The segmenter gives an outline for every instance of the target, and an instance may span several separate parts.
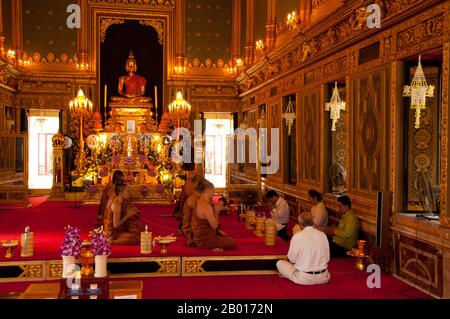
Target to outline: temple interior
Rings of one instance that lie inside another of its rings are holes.
[[[450,298],[450,124],[449,120],[450,80],[449,0],[0,0],[0,299],[124,299],[216,298],[221,299],[431,299]],[[73,277],[75,283],[69,287],[66,281]],[[319,251],[327,261],[317,260]]]

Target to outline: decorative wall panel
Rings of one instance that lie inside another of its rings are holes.
[[[386,134],[387,126],[387,108],[389,104],[389,94],[388,85],[389,75],[388,68],[384,68],[361,76],[352,80],[351,95],[352,102],[350,106],[352,139],[351,158],[350,169],[351,167],[351,185],[354,190],[370,194],[377,191],[384,190],[383,185],[384,178],[383,174],[386,170],[387,162],[385,149],[387,144]]]
[[[3,34],[5,37],[5,44],[6,48],[11,48],[12,46],[12,23],[11,14],[12,10],[11,1],[15,1],[13,0],[2,0],[1,4],[2,6],[2,16],[3,30]]]
[[[320,142],[321,138],[320,125],[320,113],[322,109],[320,102],[320,91],[315,91],[306,95],[301,98],[299,123],[300,131],[300,167],[299,177],[303,180],[308,180],[314,183],[320,183],[320,163],[321,159],[320,152]]]
[[[35,52],[39,52],[43,57],[47,57],[47,60],[58,58],[64,53],[70,58],[77,52],[77,30],[68,28],[66,22],[69,15],[65,9],[75,1],[71,0],[45,1],[28,0],[23,0],[23,38],[24,50],[31,57]]]
[[[231,24],[232,14],[231,10],[232,4],[232,0],[186,0],[186,56],[190,62],[197,58],[201,63],[205,62],[205,66],[216,64],[228,63],[231,57]],[[223,62],[217,63],[219,59]]]
[[[395,241],[396,272],[400,277],[404,278],[425,290],[436,295],[441,296],[443,287],[442,279],[443,273],[443,264],[442,255],[436,252],[436,248],[435,247],[408,237],[400,235],[397,235]]]

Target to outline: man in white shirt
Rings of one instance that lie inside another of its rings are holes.
[[[287,225],[289,221],[290,213],[290,209],[288,204],[286,200],[280,197],[274,190],[271,190],[266,193],[266,198],[272,206],[271,215],[276,224],[277,234],[279,237],[286,241],[290,240],[287,230]]]
[[[330,259],[330,254],[328,241],[324,232],[318,230],[313,227],[313,221],[311,213],[308,212],[303,214],[299,218],[300,225],[304,229],[296,234],[292,237],[288,253],[288,261],[284,260],[277,261],[277,267],[281,276],[289,279],[297,284],[306,285],[316,285],[329,283],[330,278],[330,274],[328,270],[328,263]]]

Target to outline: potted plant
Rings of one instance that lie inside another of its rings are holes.
[[[94,230],[91,234],[92,239],[91,244],[92,251],[95,257],[95,272],[94,277],[102,278],[107,276],[107,259],[111,252],[111,245],[106,235],[103,231],[103,226],[98,229]]]
[[[75,261],[80,255],[82,242],[80,236],[80,232],[79,228],[73,227],[69,225],[66,228],[66,230],[63,242],[61,246],[61,254],[63,262],[63,266],[62,277],[67,278],[72,274],[75,268]]]

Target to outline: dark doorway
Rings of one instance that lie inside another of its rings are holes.
[[[127,74],[125,67],[126,61],[129,56],[130,50],[132,50],[138,66],[137,74],[142,76],[147,80],[145,96],[152,98],[154,105],[154,90],[155,84],[158,88],[158,119],[161,118],[163,107],[163,72],[164,68],[163,47],[159,42],[157,31],[150,26],[141,25],[139,21],[135,20],[126,20],[124,24],[113,25],[108,28],[106,35],[105,42],[100,45],[101,66],[100,73],[101,82],[100,97],[100,108],[103,119],[105,114],[104,105],[104,88],[106,83],[108,90],[108,104],[112,96],[120,96],[118,92],[118,85],[119,77]]]

